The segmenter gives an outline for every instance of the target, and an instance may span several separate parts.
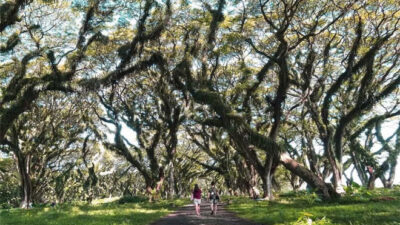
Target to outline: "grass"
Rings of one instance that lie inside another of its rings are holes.
[[[284,224],[307,225],[312,221],[313,225],[343,224],[350,225],[400,225],[400,186],[392,190],[378,189],[372,192],[364,189],[356,189],[338,201],[324,202],[315,194],[309,194],[305,192],[282,194],[273,201],[255,201],[245,198],[233,198],[227,209],[235,212],[241,217],[263,224]],[[0,210],[0,225],[20,225],[24,224],[35,225],[100,225],[127,224],[142,225],[149,224],[171,212],[180,206],[189,203],[189,199],[169,201],[165,200],[154,203],[142,202],[118,204],[122,202],[141,201],[136,198],[129,198],[125,199],[113,199],[113,203],[106,200],[96,200],[91,204],[78,203],[53,207],[37,207],[28,210],[18,209],[10,209]]]
[[[143,225],[148,224],[168,214],[178,207],[188,203],[188,200],[178,200],[170,201],[165,200],[154,203],[150,203],[146,202],[119,204],[117,202],[105,203],[101,203],[104,201],[97,201],[96,204],[91,204],[61,205],[54,207],[40,207],[27,210],[19,209],[0,210],[0,225],[20,225],[24,224],[35,225],[51,225],[55,224],[60,225],[115,225],[119,224],[124,225]]]
[[[264,224],[310,224],[311,220],[313,224],[324,224],[375,225],[400,225],[400,187],[393,190],[379,189],[375,191],[366,191],[356,192],[348,195],[339,200],[331,202],[324,202],[319,199],[317,195],[303,193],[282,195],[273,201],[254,201],[249,199],[239,198],[232,199],[232,204],[228,206],[228,209],[238,214],[238,216]]]

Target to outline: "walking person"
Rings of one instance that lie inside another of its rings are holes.
[[[211,206],[211,215],[216,215],[217,211],[217,205],[220,198],[219,199],[219,194],[217,189],[215,187],[215,183],[213,180],[211,183],[211,187],[208,194],[208,198],[210,202]]]
[[[195,206],[195,208],[197,216],[200,216],[200,210],[201,198],[201,194],[202,192],[198,185],[199,184],[195,184],[194,190],[193,190],[192,194],[192,198],[194,202]]]

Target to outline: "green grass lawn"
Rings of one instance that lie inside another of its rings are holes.
[[[248,219],[264,224],[309,224],[308,221],[312,220],[314,225],[328,224],[371,225],[382,225],[387,224],[400,225],[400,187],[392,190],[379,189],[372,192],[366,190],[356,191],[336,201],[328,202],[322,202],[316,194],[296,193],[282,194],[273,201],[255,201],[244,198],[232,198],[233,203],[228,206],[229,210],[236,212],[239,216]],[[20,209],[6,209],[0,210],[0,225],[20,225],[24,224],[35,225],[48,225],[52,224],[69,225],[97,225],[126,224],[143,225],[148,224],[162,217],[183,205],[190,202],[186,200],[162,201],[154,203],[143,202],[119,204],[118,201],[107,203],[103,201],[96,201],[92,204],[59,205],[55,207],[37,207],[28,210]]]
[[[312,220],[314,224],[324,224],[373,225],[389,224],[396,225],[400,225],[400,188],[393,190],[387,190],[379,189],[373,192],[367,191],[360,193],[356,193],[346,196],[339,200],[331,202],[323,202],[314,194],[291,194],[283,195],[272,201],[257,201],[241,198],[232,199],[233,203],[228,206],[229,210],[235,212],[241,217],[264,224],[306,224]]]
[[[31,225],[48,225],[52,224],[63,225],[120,225],[143,225],[148,224],[164,216],[173,211],[177,207],[188,203],[188,200],[176,200],[174,201],[162,201],[155,203],[142,202],[140,203],[133,203],[119,204],[115,202],[113,203],[108,203],[92,205],[85,204],[71,205],[64,205],[53,207],[39,207],[27,210],[21,209],[0,210],[0,225],[20,225],[24,224]]]

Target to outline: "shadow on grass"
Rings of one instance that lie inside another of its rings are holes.
[[[132,212],[128,214],[123,214],[113,213],[109,214],[97,215],[81,214],[75,215],[72,213],[65,212],[59,213],[53,213],[38,215],[27,215],[19,217],[7,218],[8,217],[2,218],[2,225],[20,224],[39,225],[51,225],[55,224],[64,225],[71,224],[78,225],[113,224],[127,224],[144,225],[156,220],[161,217],[165,215],[168,211],[156,211],[151,213],[137,212]]]
[[[365,201],[350,203],[352,202],[346,201],[344,205],[340,202],[320,203],[308,203],[302,200],[288,201],[286,199],[284,203],[278,201],[266,202],[256,202],[248,200],[244,202],[236,203],[229,206],[230,210],[235,212],[241,217],[255,221],[264,224],[294,224],[305,215],[313,220],[318,220],[325,217],[328,222],[326,224],[391,224],[400,224],[400,200],[396,200],[383,202]]]
[[[40,225],[47,225],[58,224],[62,225],[67,224],[82,225],[101,224],[128,224],[143,225],[148,224],[166,215],[176,208],[172,207],[173,206],[177,207],[185,203],[185,201],[175,202],[162,201],[157,203],[129,203],[125,204],[109,203],[98,205],[90,205],[86,204],[82,205],[65,205],[57,206],[53,208],[49,207],[37,208],[26,210],[18,209],[4,210],[0,210],[0,224],[3,225],[19,224]]]

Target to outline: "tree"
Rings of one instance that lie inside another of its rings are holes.
[[[81,112],[86,131],[73,145],[81,154],[59,156],[53,164],[66,165],[65,169],[50,168],[52,181],[42,184],[57,193],[58,199],[78,198],[82,193],[89,199],[111,192],[103,183],[112,179],[118,187],[114,193],[130,193],[143,187],[137,184],[143,179],[148,193],[159,193],[168,188],[168,196],[184,194],[197,177],[211,175],[231,189],[252,194],[253,187],[261,185],[264,198],[273,199],[272,191],[285,173],[295,190],[304,181],[328,200],[343,193],[343,183],[346,170],[356,170],[364,184],[372,188],[376,179],[380,178],[387,187],[391,187],[397,156],[395,134],[387,138],[381,131],[381,124],[398,119],[399,53],[399,8],[394,1],[327,1],[278,0],[234,1],[216,0],[205,2],[138,0],[127,1],[92,0],[67,3],[63,1],[15,1],[1,3],[0,40],[0,143],[3,151],[10,152],[16,145],[22,121],[32,126],[41,124],[30,116],[34,109],[43,107],[42,100],[56,94],[58,101],[70,99],[72,92],[85,100],[97,118],[91,118],[89,110]],[[92,159],[93,151],[100,151],[94,140],[102,142],[126,161],[115,167],[105,166],[121,179],[98,175],[104,163]],[[382,163],[375,157],[382,154],[391,156]],[[277,171],[279,165],[283,165],[289,172]],[[112,133],[112,142],[105,133]],[[366,172],[368,166],[374,169]],[[75,18],[83,18],[78,23]]]
[[[191,128],[193,129],[187,128],[187,132],[190,134],[191,140],[202,152],[206,153],[208,161],[201,158],[199,153],[192,157],[188,157],[191,161],[198,164],[202,166],[207,170],[214,171],[223,177],[226,188],[230,190],[230,194],[233,194],[233,191],[237,189],[237,184],[235,181],[238,176],[238,170],[246,170],[246,167],[236,167],[234,159],[235,157],[235,152],[230,144],[229,138],[223,130],[219,128],[211,128],[207,129],[204,125],[200,129]],[[251,181],[247,181],[246,184],[247,184]]]
[[[386,18],[386,14],[398,13],[390,9],[390,3],[386,6],[378,6],[372,3],[368,6],[362,6],[353,12],[359,15],[352,24],[357,23],[354,33],[347,29],[345,33],[339,28],[333,28],[331,36],[324,45],[323,51],[313,53],[312,49],[317,49],[313,41],[309,46],[309,53],[320,55],[323,60],[320,62],[308,63],[314,72],[310,74],[315,76],[315,87],[310,93],[307,104],[314,122],[318,128],[320,138],[323,143],[325,154],[329,161],[333,174],[333,184],[338,192],[343,193],[342,184],[344,147],[347,141],[346,134],[350,134],[355,122],[367,121],[368,116],[373,116],[369,112],[381,101],[391,95],[398,85],[399,80],[392,71],[397,63],[398,54],[386,51],[389,46],[397,45],[398,18]],[[365,33],[364,27],[373,26],[372,32]],[[340,61],[345,62],[342,68],[336,68]],[[343,42],[350,37],[354,37],[351,42]],[[383,61],[388,61],[388,66],[381,66]],[[339,51],[335,54],[329,54],[334,50]],[[317,71],[321,71],[320,75],[316,75]],[[308,81],[303,78],[304,81],[309,83],[313,80]],[[376,20],[381,22],[376,24]],[[319,58],[315,56],[311,59]],[[325,94],[320,95],[321,91]]]
[[[12,128],[6,136],[10,143],[6,144],[9,148],[3,149],[3,152],[11,153],[15,160],[19,173],[22,197],[21,207],[28,208],[32,202],[40,202],[43,195],[49,185],[49,179],[45,179],[55,166],[56,161],[61,160],[69,154],[74,154],[73,150],[79,145],[80,135],[85,131],[85,126],[81,121],[85,114],[81,107],[83,103],[79,101],[68,98],[61,99],[55,94],[51,96],[44,96],[36,101],[32,110],[22,115],[14,124]]]
[[[20,202],[20,189],[17,169],[15,164],[12,158],[0,158],[0,181],[1,179],[0,188],[0,207],[2,208],[17,207]]]
[[[160,192],[165,178],[165,167],[173,163],[177,145],[177,135],[180,125],[184,118],[182,115],[182,107],[178,105],[173,94],[164,85],[161,78],[154,88],[151,82],[154,77],[148,77],[146,75],[137,79],[133,79],[126,83],[121,82],[119,86],[114,86],[107,95],[99,95],[99,99],[106,111],[107,115],[106,117],[99,115],[101,121],[111,124],[115,127],[114,136],[114,143],[105,142],[107,147],[122,156],[136,168],[143,177],[145,181],[148,194]],[[134,132],[136,136],[136,140],[125,137],[122,131],[122,125],[126,126]],[[131,85],[136,86],[136,89],[131,88]]]
[[[76,75],[79,67],[84,60],[86,52],[89,46],[95,42],[105,40],[101,33],[94,31],[100,24],[93,24],[94,17],[99,16],[100,22],[103,17],[102,12],[99,8],[100,1],[93,1],[82,9],[86,12],[77,36],[77,40],[75,44],[71,43],[69,38],[57,36],[57,32],[52,32],[57,27],[55,23],[62,19],[74,17],[74,13],[68,10],[63,10],[63,5],[60,3],[51,4],[31,3],[31,10],[25,9],[26,19],[17,23],[18,13],[24,4],[32,1],[16,1],[15,4],[8,2],[3,5],[4,9],[9,9],[5,15],[9,18],[14,19],[4,19],[7,29],[12,29],[21,34],[18,38],[23,42],[25,46],[13,45],[14,58],[12,53],[8,53],[6,60],[2,60],[0,69],[2,77],[5,81],[2,85],[0,97],[0,144],[6,144],[11,142],[5,138],[6,133],[13,125],[20,115],[31,108],[35,100],[38,99],[41,93],[55,90],[65,92],[72,92],[72,80]],[[48,16],[46,20],[40,20],[46,14]],[[72,28],[71,27],[61,27],[61,30]],[[48,14],[42,12],[48,10]],[[49,39],[55,42],[49,43]],[[7,8],[11,5],[14,8]],[[106,18],[108,13],[104,13]],[[72,50],[69,50],[72,44]]]
[[[393,184],[395,174],[397,165],[397,160],[399,153],[398,149],[399,139],[399,128],[396,129],[393,134],[386,138],[382,134],[381,127],[384,120],[375,120],[375,127],[366,128],[364,145],[361,144],[360,137],[353,136],[351,139],[351,161],[363,185],[372,190],[375,186],[375,180],[380,179],[385,188],[391,188]],[[380,147],[378,150],[373,150],[378,142]],[[395,142],[391,140],[395,138]],[[382,160],[379,162],[378,158]],[[385,177],[387,173],[388,178]]]
[[[215,37],[218,26],[223,19],[222,11],[225,1],[218,1],[217,10],[209,10],[212,17],[206,39],[206,44],[200,47],[198,52],[190,52],[187,47],[183,59],[179,62],[171,73],[171,79],[176,88],[180,89],[181,91],[190,93],[196,103],[207,105],[219,116],[216,118],[208,118],[204,121],[215,126],[219,126],[224,128],[235,142],[236,148],[247,160],[253,164],[263,180],[265,193],[264,196],[268,196],[268,189],[270,191],[272,163],[277,156],[283,164],[289,169],[302,177],[314,186],[323,192],[325,197],[329,197],[331,190],[317,177],[309,171],[295,162],[286,154],[282,151],[282,147],[276,142],[277,129],[280,125],[280,119],[276,120],[282,114],[280,108],[285,98],[288,85],[287,81],[281,80],[278,85],[276,99],[276,107],[272,114],[276,114],[270,135],[265,135],[253,129],[241,115],[228,103],[218,91],[219,87],[213,86],[210,79],[214,78],[218,68],[218,54],[213,52],[215,45]],[[289,79],[283,76],[288,76],[287,66],[285,60],[287,56],[280,52],[287,52],[281,49],[288,47],[283,38],[282,40],[283,44],[276,52],[275,58],[281,56],[279,60],[275,59],[281,67],[281,79]],[[264,150],[267,155],[265,163],[261,163],[255,151],[248,148],[253,144],[256,148]],[[201,70],[197,73],[191,71],[193,60],[195,57],[201,57]],[[272,63],[272,60],[261,69],[258,77],[262,80]],[[160,61],[159,64],[161,71],[165,71],[167,62]],[[283,33],[287,28],[289,21],[287,21],[282,24]],[[217,60],[215,66],[209,66],[211,59]],[[193,46],[199,46],[199,43],[194,42]],[[290,13],[288,18],[294,16]],[[187,46],[190,40],[187,38]],[[297,7],[295,2],[293,8]]]

